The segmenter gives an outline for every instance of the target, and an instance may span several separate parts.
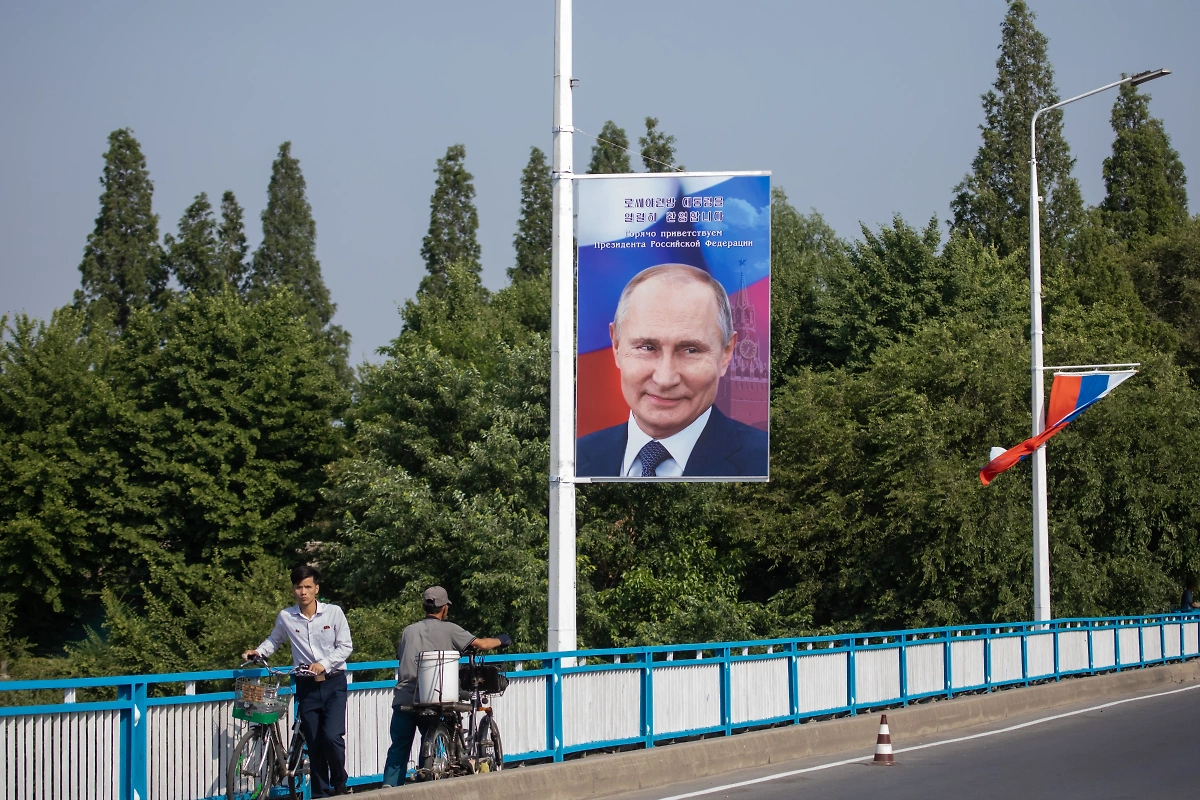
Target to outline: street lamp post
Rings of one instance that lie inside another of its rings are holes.
[[[1037,145],[1036,127],[1039,116],[1087,97],[1127,83],[1135,86],[1169,74],[1169,69],[1159,69],[1136,74],[1036,111],[1031,122],[1030,223],[1031,346],[1032,400],[1032,432],[1035,437],[1044,431],[1045,421],[1043,376],[1043,343],[1041,289],[1040,229],[1040,204],[1042,200],[1038,185],[1036,149]],[[1046,453],[1044,445],[1034,450],[1033,457],[1034,621],[1051,620],[1048,529]]]

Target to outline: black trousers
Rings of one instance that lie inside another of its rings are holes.
[[[348,777],[345,767],[345,716],[347,697],[346,673],[342,671],[319,682],[311,678],[297,678],[296,697],[301,730],[308,744],[311,768],[312,796],[316,798],[332,796],[335,788],[344,785]]]

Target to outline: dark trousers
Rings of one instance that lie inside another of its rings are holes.
[[[316,798],[332,796],[335,788],[345,784],[348,776],[345,767],[345,714],[347,698],[346,673],[342,671],[319,682],[311,678],[298,678],[296,685],[297,712],[300,719],[301,730],[308,744],[311,770],[312,797]]]
[[[398,707],[394,707],[390,727],[391,743],[386,756],[383,778],[383,786],[403,786],[407,773],[408,761],[417,728],[417,715],[409,711],[403,711]]]

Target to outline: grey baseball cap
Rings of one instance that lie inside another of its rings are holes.
[[[442,586],[433,586],[426,589],[423,596],[424,604],[438,608],[451,604],[446,591]]]

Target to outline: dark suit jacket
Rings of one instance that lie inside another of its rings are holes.
[[[768,469],[768,438],[765,432],[728,418],[714,406],[708,421],[691,453],[683,473],[683,477],[766,476]],[[623,464],[628,434],[627,422],[595,432],[578,439],[576,449],[577,465],[576,474],[580,477],[620,477]]]

